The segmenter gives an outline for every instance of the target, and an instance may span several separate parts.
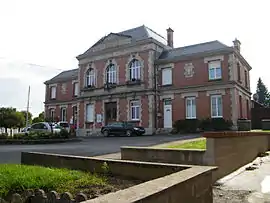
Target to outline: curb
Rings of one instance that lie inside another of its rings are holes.
[[[57,143],[74,142],[79,142],[83,140],[76,138],[72,138],[70,139],[51,139],[35,140],[11,140],[13,139],[7,140],[0,140],[0,145],[16,145],[31,144],[35,145],[36,144],[52,144]]]

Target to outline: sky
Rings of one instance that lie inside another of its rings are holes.
[[[162,35],[166,38],[166,28],[171,27],[174,31],[174,46],[178,47],[200,43],[214,40],[218,40],[230,46],[236,37],[241,41],[241,53],[252,67],[251,76],[251,87],[253,94],[256,90],[256,83],[260,76],[265,84],[270,88],[269,72],[266,62],[269,56],[270,36],[269,22],[270,16],[268,0],[228,0],[224,1],[214,0],[190,0],[186,1],[168,0],[164,1],[156,0],[138,0],[134,1],[118,0],[101,0],[97,1],[81,0],[0,0],[0,106],[12,106],[20,110],[25,110],[27,105],[27,95],[29,84],[31,88],[30,99],[30,110],[34,115],[38,115],[44,109],[45,89],[44,81],[51,78],[63,70],[78,68],[78,63],[75,57],[85,51],[102,37],[112,32],[118,32],[144,24]]]

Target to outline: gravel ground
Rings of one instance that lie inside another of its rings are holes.
[[[250,191],[234,190],[223,190],[217,187],[214,187],[213,190],[213,203],[248,203],[247,198],[251,193]]]

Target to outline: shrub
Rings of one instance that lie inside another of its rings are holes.
[[[230,130],[233,124],[231,121],[223,119],[224,118],[207,118],[202,120],[201,119],[200,125],[200,129],[203,131],[219,131]]]
[[[70,133],[66,130],[65,129],[61,129],[60,133],[56,134],[59,138],[69,138],[70,137]]]
[[[0,133],[0,139],[7,139],[8,138],[8,134],[6,133]]]
[[[197,132],[197,130],[199,126],[199,120],[197,119],[186,119],[182,120],[178,120],[174,123],[173,128],[174,128],[176,132],[193,133]]]

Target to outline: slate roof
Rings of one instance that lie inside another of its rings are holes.
[[[161,60],[170,60],[175,59],[181,57],[190,56],[202,53],[208,53],[222,51],[229,51],[227,52],[233,51],[233,48],[226,45],[216,40],[217,41],[213,41],[197,44],[188,46],[166,50],[163,51],[159,58]]]
[[[109,35],[112,34],[118,35],[121,36],[129,37],[135,42],[152,38],[156,40],[162,44],[166,47],[167,47],[167,42],[166,38],[165,38],[151,29],[144,25],[141,26],[127,30],[121,32],[115,33],[110,33]],[[102,38],[98,41],[85,52],[82,54],[77,57],[79,57],[85,55],[86,55],[90,52],[93,47],[101,43],[108,35],[107,34],[106,36]]]
[[[75,69],[64,71],[60,73],[51,79],[46,81],[46,82],[43,83],[45,84],[50,84],[54,83],[63,82],[71,80],[75,80],[78,79],[78,69],[79,68]]]

